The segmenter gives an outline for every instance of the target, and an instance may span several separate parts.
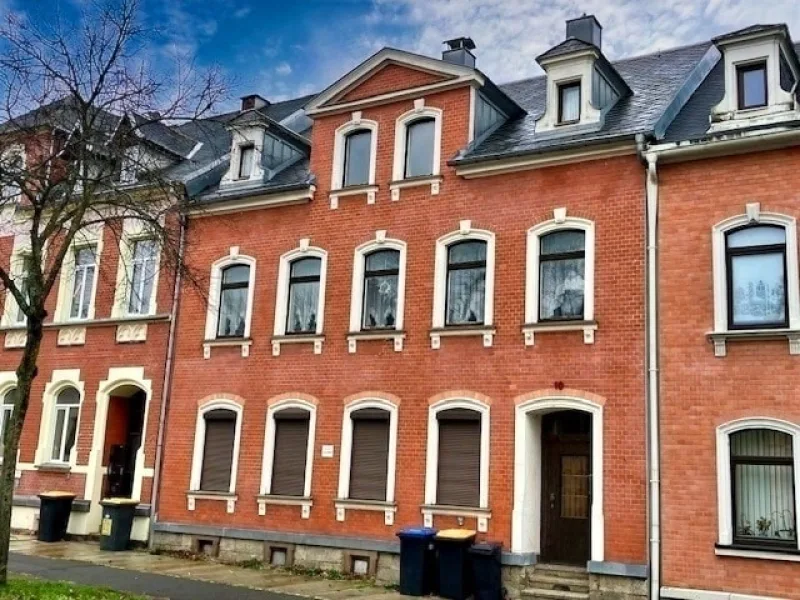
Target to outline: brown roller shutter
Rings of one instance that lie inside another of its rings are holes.
[[[234,412],[220,409],[211,411],[205,415],[206,429],[200,488],[203,491],[229,492],[231,475],[235,434],[236,416]]]
[[[305,488],[305,477],[308,441],[309,435],[309,412],[301,410],[289,409],[275,413],[275,438],[271,494],[286,496],[304,496]]]
[[[477,507],[480,501],[480,462],[481,428],[480,414],[474,411],[457,409],[440,412],[438,416],[439,436],[438,477],[437,488],[437,504],[442,505]]]
[[[362,500],[385,501],[386,496],[389,450],[389,412],[378,409],[363,409],[355,412],[351,415],[353,424],[350,481],[350,499]]]

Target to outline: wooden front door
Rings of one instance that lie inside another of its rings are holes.
[[[591,510],[591,415],[577,411],[564,411],[546,415],[542,420],[542,561],[585,565],[590,556]]]

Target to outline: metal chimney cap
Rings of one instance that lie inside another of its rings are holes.
[[[473,50],[477,48],[473,40],[469,37],[458,37],[442,42],[445,44],[452,50],[460,49]]]

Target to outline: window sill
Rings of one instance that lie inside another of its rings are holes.
[[[203,349],[204,359],[211,359],[211,347],[227,347],[240,346],[241,350],[241,356],[244,358],[248,357],[250,353],[250,347],[252,344],[252,338],[219,338],[221,339],[209,340],[205,340],[203,343]]]
[[[321,334],[311,334],[307,335],[288,335],[274,336],[271,341],[272,345],[272,355],[276,357],[280,355],[282,344],[313,344],[314,354],[321,354],[325,336]]]
[[[424,520],[424,527],[433,527],[433,516],[451,516],[463,518],[475,518],[477,521],[477,528],[480,533],[486,533],[488,530],[488,521],[491,517],[491,512],[488,508],[439,505],[422,505],[421,510]]]
[[[800,329],[794,329],[783,328],[779,329],[759,329],[722,331],[710,332],[706,334],[707,339],[714,344],[714,352],[716,357],[725,357],[727,353],[726,345],[728,341],[736,342],[741,341],[775,340],[784,339],[788,340],[790,355],[800,355]]]
[[[525,324],[522,329],[526,346],[533,346],[535,342],[535,333],[543,333],[573,331],[582,331],[585,344],[594,344],[594,333],[597,329],[598,325],[596,321],[575,320],[565,320],[563,321],[547,321],[535,323]]]
[[[400,199],[400,190],[409,188],[418,187],[430,186],[430,192],[431,196],[440,194],[440,186],[443,180],[441,175],[426,176],[411,178],[389,182],[389,189],[391,192],[391,200],[396,201]]]
[[[34,465],[35,469],[40,472],[65,473],[69,473],[72,469],[72,465],[68,463],[52,463],[45,463]]]
[[[800,562],[800,551],[796,548],[790,548],[754,546],[740,544],[724,545],[717,544],[715,547],[715,555],[733,557],[795,562]]]
[[[395,351],[399,352],[403,350],[403,344],[406,335],[404,331],[398,330],[376,330],[372,331],[351,332],[347,334],[348,347],[348,353],[355,354],[357,350],[357,341],[391,340]]]
[[[394,525],[395,514],[397,510],[397,505],[392,502],[362,500],[344,499],[337,499],[334,503],[336,511],[336,519],[341,522],[345,521],[347,511],[356,511],[383,512],[385,525],[390,526]]]
[[[332,210],[338,209],[339,205],[339,198],[361,195],[366,195],[368,206],[376,203],[376,195],[379,189],[377,185],[372,184],[364,185],[352,186],[331,190],[329,194],[330,206]]]
[[[494,326],[488,325],[478,325],[476,326],[451,326],[443,328],[435,328],[430,331],[431,345],[431,349],[439,349],[441,345],[441,337],[463,337],[467,336],[482,337],[484,347],[491,347],[493,344],[493,339],[496,333]]]
[[[202,500],[226,502],[226,512],[233,515],[235,508],[235,504],[238,499],[238,494],[229,492],[216,492],[196,490],[187,492],[187,510],[194,511],[196,507],[196,500]]]
[[[310,519],[310,512],[314,500],[310,497],[288,496],[266,494],[257,496],[258,510],[260,516],[266,515],[266,509],[267,505],[285,506],[299,506],[301,509],[301,519]]]

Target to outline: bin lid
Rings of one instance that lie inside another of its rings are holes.
[[[106,498],[101,500],[100,504],[103,506],[136,506],[139,502],[135,500],[128,498]]]
[[[501,553],[502,545],[501,543],[491,542],[486,542],[482,543],[473,544],[469,550],[473,554],[490,556],[494,555],[498,555]]]
[[[441,540],[464,541],[472,539],[476,536],[476,531],[465,529],[447,529],[439,532],[436,537],[437,540]]]
[[[63,499],[70,498],[74,499],[77,495],[73,492],[53,490],[51,491],[47,491],[40,494],[38,496],[41,500],[42,498],[49,499]]]
[[[436,529],[423,527],[419,527],[415,528],[407,528],[400,531],[397,535],[401,538],[416,538],[423,539],[432,538],[436,535],[437,531]]]

